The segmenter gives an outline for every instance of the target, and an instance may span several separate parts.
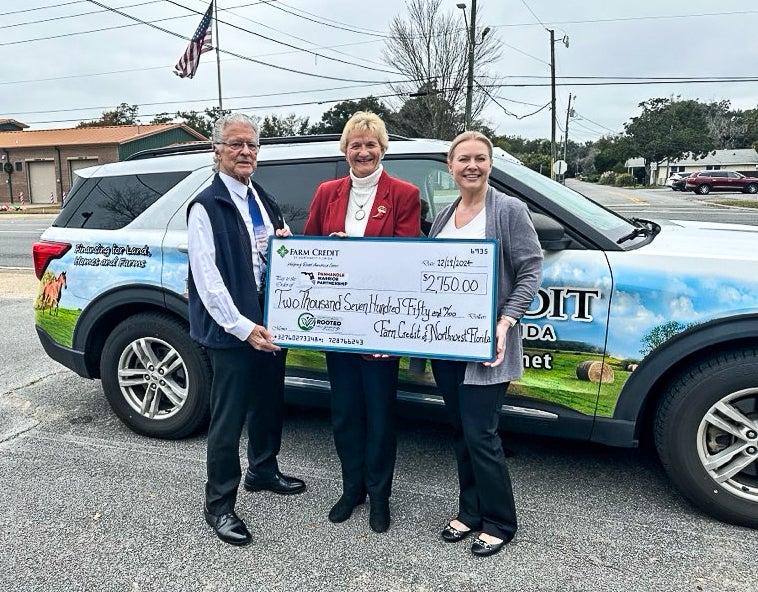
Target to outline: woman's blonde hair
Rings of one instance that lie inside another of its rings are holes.
[[[376,138],[384,154],[388,147],[388,135],[385,124],[381,118],[372,112],[366,111],[358,111],[352,115],[345,125],[340,140],[340,150],[346,154],[347,150],[348,137],[355,132],[370,133]]]
[[[456,136],[451,143],[447,155],[447,162],[452,162],[453,154],[458,145],[465,141],[474,140],[481,141],[487,145],[490,159],[491,161],[493,154],[493,145],[490,139],[479,131],[465,131]]]

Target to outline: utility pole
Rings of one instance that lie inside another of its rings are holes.
[[[223,104],[221,80],[220,51],[219,44],[218,26],[217,5],[217,0],[214,4],[214,14],[215,36],[216,53],[217,71],[218,96],[219,110],[223,110]]]
[[[566,116],[565,131],[565,135],[564,133],[565,139],[563,149],[563,160],[566,161],[567,154],[568,136],[569,125],[570,117],[572,113],[571,104],[572,97],[571,92],[568,97],[568,104]]]
[[[471,18],[469,24],[466,14],[466,3],[458,3],[456,6],[464,11],[464,21],[467,27],[468,47],[468,64],[467,87],[464,121],[465,129],[467,130],[471,129],[472,119],[472,103],[473,97],[474,75],[475,48],[476,42],[476,0],[471,0]]]
[[[556,158],[556,96],[555,73],[555,45],[554,30],[549,29],[550,39],[550,49],[551,57],[550,61],[551,77],[551,148],[550,171],[550,178],[554,180],[554,165]]]

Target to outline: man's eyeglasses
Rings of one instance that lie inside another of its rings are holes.
[[[241,151],[245,145],[252,152],[257,152],[260,147],[260,143],[254,142],[232,141],[234,142],[217,142],[220,144],[227,146],[235,151]]]

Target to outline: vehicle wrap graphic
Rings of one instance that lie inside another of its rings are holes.
[[[584,414],[610,417],[626,380],[648,353],[675,335],[697,324],[731,315],[758,311],[758,279],[746,283],[743,270],[724,267],[723,260],[681,260],[676,269],[663,269],[656,253],[630,258],[628,254],[565,250],[546,253],[542,287],[519,325],[524,345],[525,376],[512,384],[510,393],[561,405]],[[164,249],[161,260],[160,249],[143,244],[138,235],[116,243],[96,239],[71,251],[62,258],[51,262],[42,279],[35,304],[37,324],[57,342],[70,348],[76,320],[91,300],[111,289],[136,284],[165,289],[187,298],[187,255],[176,249]],[[292,349],[287,364],[322,371],[326,370],[321,352]],[[425,382],[431,380],[428,374],[422,377],[402,370],[402,380]]]

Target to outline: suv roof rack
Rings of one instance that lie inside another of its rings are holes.
[[[204,152],[212,150],[212,142],[207,141],[171,145],[143,150],[134,153],[128,156],[124,160],[126,161],[190,153]],[[342,134],[335,134],[320,134],[293,136],[267,137],[260,138],[261,145],[278,145],[280,144],[330,142],[339,141]],[[410,140],[407,137],[395,134],[388,134],[390,140]]]

